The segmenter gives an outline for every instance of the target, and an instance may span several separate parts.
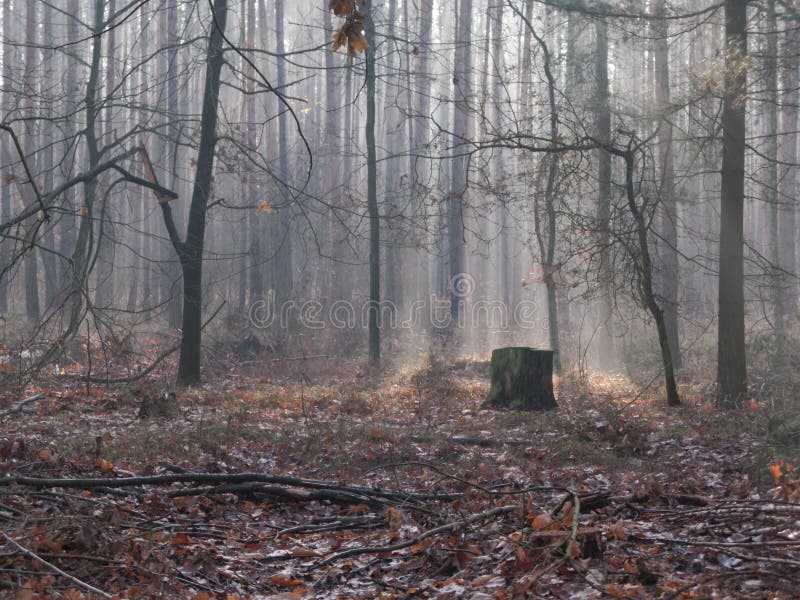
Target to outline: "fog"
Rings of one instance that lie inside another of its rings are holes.
[[[185,280],[179,249],[199,240],[186,234],[195,193],[208,195],[203,202],[201,313],[204,351],[250,338],[277,356],[378,357],[368,343],[371,310],[376,316],[381,361],[417,364],[439,353],[485,359],[494,347],[520,345],[558,350],[563,368],[621,370],[657,374],[661,359],[656,314],[660,311],[673,365],[714,361],[714,334],[723,301],[718,290],[725,107],[746,106],[743,218],[743,290],[749,339],[793,322],[796,309],[797,40],[794,17],[768,2],[752,7],[747,16],[749,61],[739,67],[726,41],[723,8],[694,2],[612,3],[595,8],[569,2],[466,0],[283,2],[279,0],[215,1],[220,18],[212,18],[211,3],[173,0],[125,3],[119,0],[40,2],[5,2],[3,8],[0,241],[2,340],[11,353],[37,348],[36,369],[83,360],[87,342],[102,347],[107,372],[119,375],[118,353],[128,352],[143,369],[187,332]],[[214,30],[218,33],[222,60],[210,189],[197,183],[207,164],[200,159]],[[748,71],[747,88],[727,106],[739,71]],[[178,237],[170,236],[163,204],[169,205]]]

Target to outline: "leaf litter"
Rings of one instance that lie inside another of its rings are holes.
[[[0,593],[15,598],[90,598],[95,588],[114,598],[503,598],[792,598],[800,569],[800,488],[792,462],[764,457],[765,412],[755,402],[736,414],[721,415],[699,394],[680,410],[666,410],[656,393],[626,404],[636,393],[622,377],[595,377],[584,386],[564,377],[556,388],[560,408],[550,413],[526,414],[479,410],[487,388],[481,368],[430,368],[376,372],[352,363],[335,368],[313,359],[306,363],[274,366],[268,373],[241,368],[218,373],[210,384],[176,393],[180,411],[173,417],[139,419],[141,396],[165,391],[157,375],[133,390],[58,383],[31,390],[45,395],[23,414],[11,412],[0,423],[0,519],[3,536]],[[0,407],[13,407],[21,398],[9,396]]]

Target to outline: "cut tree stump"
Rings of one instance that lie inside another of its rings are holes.
[[[515,410],[545,410],[557,407],[553,391],[552,373],[553,369],[553,352],[549,350],[542,350],[526,347],[508,347],[495,349],[492,353],[491,364],[491,388],[482,408],[507,408]]]

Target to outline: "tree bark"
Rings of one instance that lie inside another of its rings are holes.
[[[557,407],[553,391],[552,375],[553,371],[553,353],[549,350],[540,350],[524,347],[507,347],[493,350],[491,361],[491,387],[482,408],[509,408],[513,410],[543,410]]]
[[[743,220],[745,149],[745,113],[747,78],[747,4],[745,0],[725,0],[725,88],[723,100],[722,129],[721,205],[720,216],[718,323],[718,356],[717,379],[719,403],[725,406],[736,406],[743,398],[747,389],[747,380],[745,350],[744,256]]]
[[[381,354],[379,320],[380,306],[380,220],[377,197],[377,160],[375,136],[375,110],[376,78],[375,67],[376,53],[375,49],[376,39],[372,0],[368,0],[364,3],[365,21],[365,30],[368,47],[366,51],[366,117],[365,132],[367,151],[367,183],[368,195],[367,199],[370,229],[369,271],[369,296],[370,304],[368,318],[368,341],[369,361],[373,364],[378,364]]]
[[[625,180],[626,196],[629,210],[634,218],[637,230],[638,254],[636,258],[637,282],[641,299],[651,314],[656,324],[662,359],[667,397],[667,405],[672,406],[679,406],[681,402],[676,383],[667,327],[663,309],[655,293],[652,276],[653,272],[653,266],[648,241],[648,223],[642,209],[636,204],[636,192],[633,177],[635,166],[633,153],[629,150],[619,153],[625,160]]]
[[[25,77],[24,81],[26,102],[26,119],[25,153],[28,161],[33,162],[36,149],[35,119],[37,118],[35,104],[35,99],[38,95],[34,73],[37,62],[37,37],[36,32],[38,23],[36,15],[36,3],[27,2],[26,20]],[[37,258],[38,252],[32,247],[23,260],[24,264],[26,299],[26,315],[31,324],[39,323],[40,311]],[[26,206],[30,206],[34,201],[34,193],[25,181],[21,190]],[[32,229],[38,217],[34,216],[26,222],[26,229]]]
[[[796,278],[797,266],[796,256],[797,156],[797,107],[800,100],[798,58],[800,54],[800,35],[795,24],[788,24],[784,36],[784,50],[785,62],[782,69],[781,112],[781,131],[779,151],[780,162],[778,224],[779,267],[781,271],[780,290],[780,297],[776,306],[791,321],[797,313],[797,299],[798,287]],[[789,3],[793,9],[797,9],[797,3],[793,0]]]
[[[8,82],[12,81],[12,59],[13,51],[11,31],[11,2],[3,2],[2,12],[3,16],[3,39],[7,41],[2,46],[3,81]],[[0,241],[0,291],[0,314],[7,314],[9,310],[9,287],[10,273],[4,270],[10,268],[11,254],[9,247],[9,240]],[[11,218],[11,186],[3,184],[0,188],[0,223]],[[3,133],[0,137],[0,159],[5,166],[9,165],[11,155],[9,149],[11,144],[7,134]],[[11,108],[12,96],[4,85],[1,89],[3,114],[8,114]],[[2,173],[4,178],[11,174],[8,170]]]
[[[463,205],[468,186],[467,157],[460,154],[464,151],[463,141],[470,138],[470,109],[469,104],[472,92],[471,77],[471,48],[472,4],[471,0],[460,0],[457,15],[453,81],[454,85],[454,112],[453,129],[455,138],[451,177],[451,186],[447,201],[447,218],[451,327],[456,328],[463,321],[462,308],[465,301],[457,283],[465,274],[465,251],[463,217]]]
[[[115,291],[114,268],[116,244],[116,238],[114,213],[118,210],[113,205],[110,197],[106,196],[101,204],[98,243],[98,252],[96,268],[95,306],[102,309],[112,307],[115,299]],[[114,56],[116,49],[116,33],[117,27],[111,26],[105,34],[107,44],[105,78],[105,94],[107,103],[104,111],[102,137],[106,143],[110,143],[113,133],[113,103],[109,100],[113,95],[115,90],[116,72]],[[117,0],[105,0],[110,15],[114,14]]]
[[[274,279],[276,306],[277,311],[292,297],[294,284],[292,214],[288,190],[292,179],[289,167],[288,127],[286,109],[278,103],[278,148],[281,195],[283,204],[276,212],[276,218],[273,222],[273,240],[276,245],[274,263]],[[284,0],[275,0],[275,25],[276,53],[280,56],[285,53],[284,25]],[[277,88],[282,94],[287,83],[285,62],[281,57],[277,59]]]
[[[664,313],[664,318],[673,366],[678,369],[681,364],[678,315],[679,269],[678,255],[677,206],[675,191],[673,148],[673,129],[671,120],[670,73],[668,46],[668,21],[662,19],[653,21],[655,65],[655,92],[659,126],[658,137],[658,154],[660,173],[660,194],[661,238],[664,243],[664,250],[661,258],[663,270],[661,280],[663,288],[660,295]],[[656,17],[666,17],[665,0],[656,0],[653,5],[653,12]]]
[[[601,147],[598,150],[598,191],[597,224],[600,259],[599,275],[600,295],[599,309],[600,317],[598,341],[599,347],[599,365],[606,370],[613,367],[616,361],[615,354],[613,328],[613,301],[612,297],[613,277],[610,261],[610,197],[611,175],[611,155],[606,148],[611,142],[611,119],[609,101],[607,22],[601,19],[596,22],[595,75],[595,106],[597,113],[597,136]]]
[[[42,149],[42,166],[41,170],[44,190],[53,190],[54,172],[54,125],[52,104],[54,100],[49,90],[45,87],[41,92],[44,103],[42,131],[40,137]],[[53,308],[59,291],[59,283],[57,269],[54,224],[47,224],[42,237],[43,248],[41,252],[41,258],[45,274],[45,309]],[[54,35],[53,28],[53,7],[47,3],[42,4],[42,36],[44,40],[52,40]],[[51,48],[44,47],[42,51],[42,60],[44,68],[44,81],[48,82],[53,80],[54,70],[55,51]]]
[[[186,242],[180,243],[168,203],[161,204],[164,217],[171,239],[179,256],[183,272],[184,289],[181,345],[177,379],[181,385],[193,385],[199,383],[202,322],[202,278],[203,256],[207,209],[211,189],[215,150],[217,139],[216,135],[221,71],[224,60],[222,49],[224,32],[227,18],[227,0],[213,0],[213,17],[210,27],[207,64],[205,77],[200,139],[194,184],[187,228]]]
[[[765,139],[764,156],[765,161],[764,198],[768,215],[768,255],[771,265],[770,279],[774,329],[777,336],[778,351],[777,355],[782,359],[783,351],[784,317],[783,296],[781,288],[782,279],[780,270],[778,162],[778,35],[775,0],[769,0],[766,5],[765,33],[766,41],[764,64],[765,101],[763,106],[765,115],[764,130]]]

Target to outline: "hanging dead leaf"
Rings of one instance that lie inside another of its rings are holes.
[[[346,21],[333,35],[333,51],[337,51],[340,47],[346,47],[348,55],[354,55],[358,52],[362,52],[367,49],[369,45],[364,35],[364,17],[362,13],[356,11],[348,17]]]
[[[262,201],[261,201],[259,205],[258,210],[265,213],[265,214],[269,214],[271,213],[273,209],[271,205],[268,201],[264,200]]]
[[[347,40],[347,34],[345,30],[345,26],[343,26],[333,33],[333,42],[332,51],[335,52],[341,47],[346,46]]]
[[[352,33],[348,36],[349,52],[350,54],[354,54],[360,52],[366,51],[369,45],[366,39],[359,30],[357,33]]]
[[[344,17],[350,14],[355,8],[355,0],[330,0],[329,5],[330,10],[338,17]]]

